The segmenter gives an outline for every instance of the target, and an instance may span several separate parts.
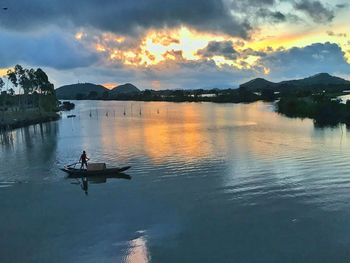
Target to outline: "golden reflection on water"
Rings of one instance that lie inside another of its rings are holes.
[[[129,247],[125,260],[126,263],[148,263],[150,258],[147,246],[147,242],[145,238],[146,237],[140,237],[131,241],[130,240]]]
[[[134,110],[133,116],[128,111],[126,116],[118,116],[114,118],[104,118],[99,125],[101,132],[100,140],[104,151],[109,152],[115,152],[117,147],[122,153],[126,151],[142,153],[156,163],[162,163],[170,160],[183,161],[197,161],[203,158],[216,158],[220,153],[224,156],[236,149],[240,153],[248,153],[273,158],[283,149],[296,151],[308,147],[313,147],[312,142],[316,132],[312,121],[308,119],[303,120],[300,126],[301,120],[286,118],[274,112],[269,104],[259,103],[244,105],[201,103],[174,103],[153,102],[134,105],[134,109],[143,109],[140,116],[138,110]],[[125,107],[129,110],[130,104],[118,104],[119,110]]]

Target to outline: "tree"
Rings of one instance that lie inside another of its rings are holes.
[[[108,91],[104,91],[102,95],[103,100],[104,99],[108,99],[109,97],[109,92]]]
[[[1,77],[0,80],[0,93],[1,93],[3,88],[5,85],[5,83]]]
[[[2,90],[5,84],[3,80],[2,79],[1,77],[0,80],[0,97],[3,103],[4,106],[5,104],[6,97],[5,93],[3,94]]]
[[[270,89],[262,89],[261,94],[261,98],[265,101],[271,102],[275,100],[275,95],[274,90]]]
[[[76,94],[75,99],[77,100],[81,100],[85,98],[85,95],[81,93],[77,93],[79,94]]]
[[[98,97],[98,93],[95,91],[90,91],[89,95],[88,93],[88,98],[91,99],[96,99]]]
[[[9,91],[8,91],[11,96],[12,96],[16,93],[15,92],[13,88],[10,88]]]
[[[49,80],[47,74],[43,70],[39,68],[35,70],[34,68],[26,69],[20,65],[16,65],[13,69],[8,70],[7,75],[8,79],[10,80],[14,87],[18,87],[20,91],[23,90],[24,104],[28,106],[28,97],[30,102],[41,110],[42,107],[45,110],[53,110],[57,106],[57,102],[56,98],[54,94],[54,86]],[[21,105],[22,96],[18,96],[19,100],[19,104]],[[14,92],[13,89],[11,89],[13,96]]]
[[[36,90],[40,92],[40,93],[44,93],[46,95],[55,93],[54,92],[54,86],[49,80],[47,75],[42,69],[38,68],[34,73],[35,78],[34,79],[35,84],[36,86]]]

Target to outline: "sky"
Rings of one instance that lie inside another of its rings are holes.
[[[87,82],[102,84],[109,88],[128,82],[132,83],[141,89],[178,89],[223,88],[235,87],[253,78],[262,77],[272,81],[301,78],[323,72],[350,79],[350,4],[348,0],[204,0],[73,0],[0,0],[0,76],[5,74],[7,70],[18,63],[26,67],[41,68],[48,73],[50,79],[57,87],[67,84]]]

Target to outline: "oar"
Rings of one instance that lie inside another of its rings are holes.
[[[66,166],[69,167],[74,166],[80,162],[78,162],[74,163]]]

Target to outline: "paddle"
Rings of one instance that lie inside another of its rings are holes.
[[[74,163],[66,166],[69,167],[74,166],[80,162],[78,162]]]

